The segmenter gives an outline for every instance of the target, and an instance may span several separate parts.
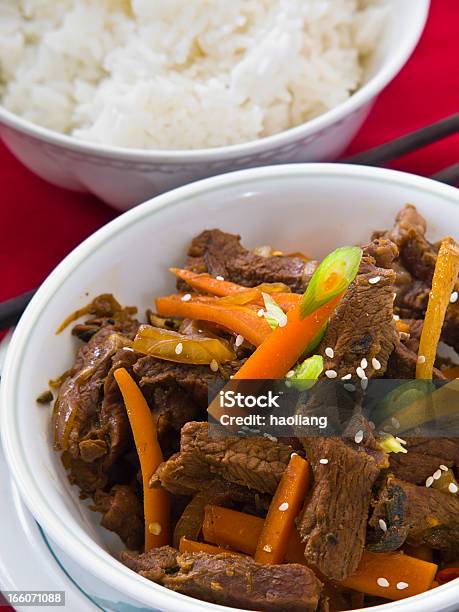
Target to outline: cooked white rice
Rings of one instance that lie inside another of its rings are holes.
[[[382,33],[387,11],[386,0],[0,0],[0,70],[2,102],[5,107],[35,123],[82,139],[119,146],[168,149],[190,149],[228,145],[260,138],[299,124],[335,106],[346,99],[362,82],[362,59],[372,51]]]

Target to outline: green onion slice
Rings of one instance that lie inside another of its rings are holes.
[[[341,247],[326,256],[315,271],[311,279],[305,292],[300,305],[302,318],[308,316],[329,301],[347,289],[354,279],[357,274],[363,253],[361,247]]]
[[[323,370],[324,365],[323,362],[323,357],[319,355],[313,355],[294,368],[292,376],[288,376],[289,387],[290,385],[301,391],[307,390],[314,386]]]

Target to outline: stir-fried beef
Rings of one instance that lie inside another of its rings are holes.
[[[405,454],[401,453],[390,455],[390,468],[397,478],[412,483],[420,485],[425,483],[426,479],[434,473],[442,465],[449,467],[459,463],[459,440],[455,439],[446,439],[442,438],[434,439],[429,439],[407,438],[405,447],[409,451]]]
[[[445,550],[457,550],[459,546],[459,496],[422,486],[414,485],[395,478],[389,477],[375,504],[374,511],[369,524],[375,528],[371,549],[378,551],[396,550],[406,541],[409,545],[418,546],[424,544],[434,549]],[[379,519],[384,520],[388,530],[383,533],[379,527]]]
[[[227,280],[249,287],[264,283],[282,282],[291,288],[295,292],[303,292],[318,262],[305,262],[301,257],[277,256],[262,257],[244,248],[240,243],[240,236],[227,233],[215,229],[205,231],[194,238],[188,252],[187,268],[199,273],[207,272],[214,276],[221,276]]]
[[[161,583],[168,573],[174,572],[178,570],[177,558],[179,553],[176,549],[169,546],[163,546],[158,548],[153,548],[146,552],[140,554],[124,551],[120,553],[120,558],[121,562],[134,571],[144,577],[155,582]]]
[[[335,580],[343,580],[355,571],[359,563],[365,543],[366,527],[373,485],[381,471],[375,460],[362,449],[355,449],[346,445],[343,441],[329,438],[310,438],[302,440],[307,456],[311,463],[314,476],[314,485],[306,500],[302,513],[297,523],[302,540],[306,543],[305,552],[306,562],[310,565],[318,568],[323,575]],[[327,459],[328,463],[324,464],[320,463],[320,459]]]
[[[388,232],[376,232],[375,236],[386,236],[399,247],[400,255],[395,266],[397,277],[395,290],[397,295],[395,304],[404,318],[423,318],[426,310],[430,288],[435,267],[438,250],[436,246],[429,243],[425,236],[426,232],[426,222],[413,205],[407,205],[398,213],[393,229]],[[449,304],[442,333],[442,339],[457,350],[459,349],[459,303]]]
[[[141,547],[144,536],[144,530],[143,509],[141,501],[133,489],[125,485],[115,485],[108,494],[100,490],[95,493],[94,499],[95,503],[93,509],[103,514],[101,521],[101,525],[107,529],[118,534],[128,548],[135,550]]]
[[[180,452],[161,465],[152,479],[153,486],[159,482],[166,488],[172,492],[192,493],[203,488],[202,483],[218,477],[262,493],[274,493],[293,449],[288,445],[272,441],[266,438],[242,438],[238,437],[210,438],[208,430],[208,424],[204,422],[191,422],[182,427]]]
[[[216,604],[231,606],[244,609],[271,612],[305,612],[318,610],[320,602],[322,585],[309,568],[297,564],[275,565],[266,565],[257,563],[247,557],[228,554],[210,555],[203,553],[178,555],[177,560],[180,569],[177,573],[166,576],[162,581],[165,586],[175,591]]]
[[[397,251],[389,241],[380,240],[366,247],[358,274],[337,308],[319,348],[319,352],[324,356],[324,370],[333,370],[341,377],[349,374],[356,375],[356,369],[361,366],[362,359],[366,359],[368,365],[365,373],[367,377],[384,374],[389,357],[399,341],[393,317],[393,297],[395,277],[393,270],[376,266],[373,255],[377,256],[380,263],[388,264]],[[330,357],[325,354],[326,347],[332,347],[335,356]],[[375,369],[374,363],[380,365],[379,369]]]

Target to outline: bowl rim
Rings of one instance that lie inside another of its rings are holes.
[[[26,505],[47,534],[59,547],[82,567],[88,567],[98,579],[130,597],[154,606],[165,606],[177,612],[197,612],[205,609],[240,612],[238,609],[212,605],[171,591],[136,574],[124,566],[100,546],[79,526],[65,521],[47,503],[38,482],[33,478],[33,466],[28,464],[27,455],[22,449],[20,428],[17,423],[17,415],[21,409],[17,400],[16,388],[19,384],[22,355],[27,349],[28,339],[63,281],[68,278],[84,259],[93,255],[101,245],[143,218],[159,213],[162,209],[186,204],[190,199],[202,194],[250,184],[256,181],[291,181],[298,177],[312,177],[324,179],[331,176],[350,181],[372,180],[380,184],[388,182],[442,198],[459,206],[459,190],[426,178],[388,169],[340,164],[291,164],[244,170],[217,176],[193,183],[156,197],[121,215],[97,231],[72,251],[45,280],[28,306],[15,331],[6,357],[0,389],[0,428],[5,455],[12,475]],[[378,608],[381,612],[395,610],[412,612],[417,604],[433,600],[436,606],[449,604],[458,600],[451,597],[459,582],[455,581],[425,593],[401,601],[388,603]],[[370,612],[373,608],[365,608]]]
[[[250,156],[272,149],[276,149],[294,141],[300,140],[323,130],[358,110],[380,93],[398,73],[412,54],[423,32],[428,17],[431,0],[417,0],[412,6],[413,18],[408,20],[407,27],[396,48],[391,49],[388,59],[373,77],[346,100],[322,114],[299,125],[269,136],[237,144],[211,148],[175,150],[145,149],[112,146],[90,141],[78,140],[74,137],[45,128],[19,116],[0,105],[0,122],[21,133],[52,145],[63,147],[74,152],[107,157],[111,159],[136,162],[182,163],[206,161],[210,158],[214,161],[232,159],[242,156]]]

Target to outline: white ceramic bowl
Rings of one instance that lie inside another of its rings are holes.
[[[345,102],[311,121],[273,136],[239,145],[192,151],[168,151],[127,149],[88,143],[36,126],[0,107],[0,135],[11,151],[30,169],[43,178],[59,186],[84,192],[88,191],[120,210],[125,210],[157,194],[198,179],[233,170],[277,163],[332,160],[345,150],[367,116],[376,97],[401,69],[411,54],[423,30],[431,0],[388,0],[392,10],[386,33],[367,68],[363,86]]]
[[[159,196],[119,217],[90,237],[68,256],[40,287],[17,327],[8,352],[1,383],[1,429],[5,453],[13,476],[27,505],[48,536],[63,552],[82,586],[92,597],[170,612],[190,612],[209,609],[227,610],[176,594],[148,581],[121,565],[114,556],[120,547],[119,539],[98,526],[99,515],[89,511],[79,500],[77,490],[69,485],[58,455],[52,451],[49,409],[36,405],[35,398],[44,388],[48,379],[55,377],[73,363],[76,341],[68,332],[55,337],[54,331],[67,314],[86,303],[91,297],[103,292],[113,292],[124,304],[137,304],[141,310],[152,304],[153,296],[174,290],[174,280],[167,271],[169,266],[182,264],[190,239],[205,228],[217,227],[242,234],[244,245],[270,244],[286,251],[304,251],[318,258],[339,245],[366,242],[373,229],[390,227],[398,210],[407,202],[413,202],[427,218],[431,237],[437,239],[448,233],[459,237],[459,191],[428,179],[384,169],[328,164],[299,164],[248,170],[207,179]],[[403,601],[382,606],[378,611],[423,612],[459,610],[459,580],[425,594]]]

